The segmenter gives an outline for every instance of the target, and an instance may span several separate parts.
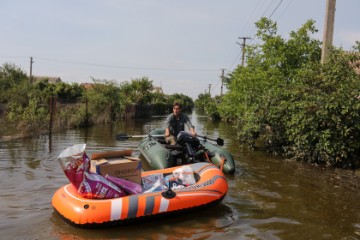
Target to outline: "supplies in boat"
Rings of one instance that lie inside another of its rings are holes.
[[[55,210],[68,222],[77,226],[86,227],[94,227],[100,225],[110,226],[143,220],[160,216],[166,216],[181,212],[186,212],[212,205],[220,202],[226,195],[228,188],[226,179],[222,171],[212,164],[206,163],[198,163],[170,168],[145,172],[141,173],[142,180],[141,193],[139,188],[134,188],[128,189],[122,188],[112,183],[117,183],[118,180],[108,176],[104,177],[95,173],[90,173],[84,168],[87,164],[88,159],[84,151],[86,146],[77,146],[78,151],[75,155],[67,154],[62,155],[62,166],[71,183],[61,187],[56,191],[52,199],[52,204]],[[120,180],[119,185],[124,186],[124,181]],[[80,188],[79,186],[86,185],[90,188]],[[91,176],[89,179],[85,176]]]

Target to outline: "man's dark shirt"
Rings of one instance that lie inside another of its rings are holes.
[[[172,135],[176,137],[179,133],[180,131],[184,131],[185,130],[184,125],[186,125],[189,129],[193,127],[194,127],[188,117],[188,116],[180,112],[179,119],[176,119],[176,118],[172,112],[167,118],[166,121],[165,126],[166,128],[169,127],[170,133],[170,135]]]

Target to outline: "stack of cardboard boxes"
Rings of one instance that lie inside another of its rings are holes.
[[[91,166],[90,170],[95,173],[105,176],[107,174],[115,177],[120,178],[131,181],[136,183],[141,184],[141,174],[142,164],[140,158],[131,157],[133,151],[131,150],[112,151],[93,153],[91,157]]]

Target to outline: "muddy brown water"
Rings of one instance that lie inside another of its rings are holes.
[[[360,239],[360,204],[359,177],[357,172],[331,169],[306,165],[274,158],[262,152],[250,152],[240,146],[234,135],[234,131],[229,124],[208,122],[205,117],[193,113],[190,116],[199,134],[215,138],[220,137],[225,140],[225,148],[232,152],[236,161],[236,174],[227,176],[229,187],[228,194],[220,204],[212,208],[170,218],[136,224],[104,229],[80,229],[67,224],[52,208],[51,199],[56,189],[68,182],[57,160],[59,153],[67,147],[80,143],[87,143],[87,152],[134,148],[134,155],[138,155],[137,145],[138,140],[134,139],[119,143],[114,139],[117,133],[124,132],[130,135],[146,134],[149,130],[163,125],[166,116],[157,116],[147,120],[122,122],[114,125],[96,126],[88,129],[68,130],[48,136],[44,136],[34,139],[23,139],[0,143],[0,177],[1,181],[0,202],[0,239],[220,239]]]

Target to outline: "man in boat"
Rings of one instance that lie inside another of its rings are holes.
[[[192,124],[188,116],[181,112],[181,104],[176,102],[173,105],[173,113],[169,114],[166,120],[165,137],[167,143],[173,145],[177,144],[176,143],[176,137],[179,133],[180,131],[184,131],[185,129],[185,125],[189,128],[190,134],[195,137],[196,135],[195,127]]]

